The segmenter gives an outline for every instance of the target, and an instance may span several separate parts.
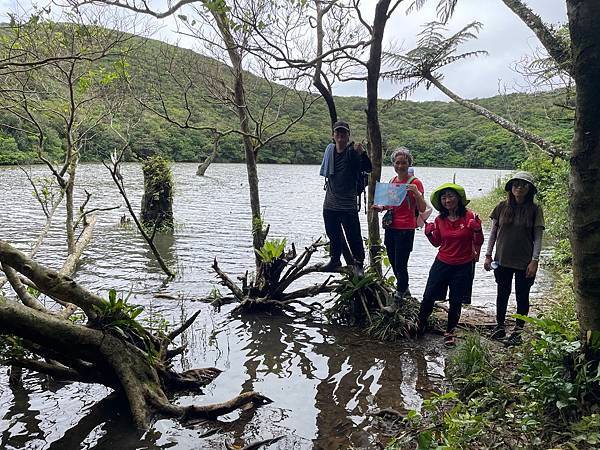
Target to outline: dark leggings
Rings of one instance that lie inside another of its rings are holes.
[[[363,245],[358,211],[337,211],[325,209],[323,212],[324,221],[326,233],[330,241],[330,252],[331,260],[336,263],[340,263],[343,246],[344,232],[355,262],[359,263],[363,263],[365,258],[365,254]]]
[[[409,284],[408,265],[408,261],[413,248],[415,229],[392,229],[390,228],[385,230],[385,237],[384,241],[389,259],[396,279],[397,287],[398,292],[404,293],[408,288]]]
[[[507,310],[508,302],[511,293],[513,274],[515,279],[515,292],[517,307],[516,313],[524,316],[528,315],[530,305],[529,300],[529,296],[531,287],[535,281],[535,277],[527,278],[525,276],[526,271],[514,269],[502,266],[494,270],[494,274],[497,284],[497,292],[496,307],[497,305],[496,320],[498,325],[504,325]],[[520,328],[524,327],[524,321],[520,319],[516,319],[516,326]]]
[[[430,270],[419,313],[419,322],[421,326],[425,326],[433,310],[435,300],[444,300],[447,287],[449,287],[449,299],[450,305],[448,315],[447,331],[451,333],[458,324],[461,315],[462,303],[467,300],[470,292],[470,286],[473,282],[472,273],[472,262],[456,265],[452,265],[442,262],[436,258]]]

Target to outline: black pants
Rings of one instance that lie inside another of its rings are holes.
[[[515,279],[515,292],[517,307],[516,313],[524,316],[528,315],[530,305],[529,300],[529,296],[531,287],[535,281],[535,277],[529,278],[525,277],[526,271],[514,269],[502,266],[494,270],[494,275],[497,283],[496,316],[497,325],[504,325],[509,298],[511,293],[513,274]],[[524,325],[524,320],[516,319],[516,326],[522,328]]]
[[[435,301],[444,299],[447,287],[449,287],[449,300],[450,304],[449,308],[447,330],[449,332],[453,331],[458,324],[461,315],[462,303],[467,300],[470,293],[473,280],[472,275],[472,262],[456,265],[452,265],[442,262],[436,258],[430,270],[419,313],[419,323],[423,326],[427,323],[428,319],[432,313]]]
[[[413,248],[415,229],[406,229],[402,230],[389,228],[385,230],[385,237],[384,241],[387,252],[396,280],[398,292],[404,293],[408,288],[409,284],[408,265],[408,261]]]
[[[341,257],[343,245],[344,233],[354,259],[356,263],[364,263],[365,255],[362,238],[358,211],[337,211],[324,209],[323,214],[326,233],[330,241],[330,250],[331,260],[335,263],[341,263]]]

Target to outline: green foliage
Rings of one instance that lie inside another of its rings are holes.
[[[345,272],[340,280],[335,280],[337,285],[335,291],[336,295],[332,301],[332,305],[326,310],[326,315],[332,322],[347,325],[357,325],[362,326],[366,324],[373,325],[372,312],[379,310],[379,302],[385,305],[385,298],[390,294],[383,279],[372,268],[366,268],[364,277],[359,277],[352,271]]]
[[[454,386],[460,389],[461,398],[466,398],[481,389],[490,387],[496,384],[494,373],[494,366],[492,362],[492,355],[489,343],[481,338],[478,333],[467,333],[459,342],[450,359],[449,370]]]
[[[156,351],[147,331],[136,319],[144,310],[144,307],[140,305],[133,305],[128,303],[128,296],[124,297],[118,297],[116,290],[112,289],[109,292],[109,297],[108,301],[103,301],[101,306],[93,308],[98,315],[93,323],[94,327],[105,330],[129,342],[146,351],[150,359],[156,357]]]
[[[417,321],[420,304],[417,299],[411,297],[409,298],[404,298],[393,313],[375,312],[372,318],[372,322],[366,329],[367,333],[375,338],[380,340],[393,341],[414,337],[417,332]]]
[[[285,250],[286,243],[286,239],[285,238],[281,239],[273,239],[265,241],[261,249],[255,250],[259,257],[263,263],[270,263],[282,256]]]
[[[527,150],[521,141],[495,124],[455,103],[401,101],[380,112],[381,127],[388,151],[400,145],[410,147],[415,157],[415,164],[423,166],[488,167],[514,168],[526,159]],[[190,83],[200,87],[205,84],[199,71],[187,71],[183,66],[211,68],[222,73],[222,67],[215,61],[187,50],[179,49],[151,40],[135,37],[134,42],[138,48],[125,59],[117,57],[92,64],[80,81],[79,88],[84,91],[94,85],[104,89],[119,86],[117,75],[128,80],[137,97],[152,99],[156,88],[161,87],[164,101],[172,118],[185,122],[188,112],[184,107],[187,103],[193,113],[201,112],[194,125],[219,127],[223,129],[236,128],[238,117],[217,102],[206,102],[207,92],[200,89],[196,95],[184,97],[184,91],[168,73],[185,71],[191,78]],[[145,110],[132,133],[132,154],[142,154],[150,147],[171,161],[199,161],[213,149],[210,132],[180,128],[170,124]],[[319,164],[324,148],[331,139],[329,116],[324,101],[317,101],[301,121],[288,132],[259,151],[258,162],[271,163]],[[565,119],[571,113],[555,105],[562,102],[563,92],[555,91],[535,95],[515,94],[478,100],[479,105],[502,115],[507,109],[507,102],[517,106],[520,113],[519,124],[561,145],[572,139],[572,123]],[[8,126],[24,127],[7,114],[0,111],[0,132],[0,165],[33,162],[37,160],[33,144],[26,135]],[[100,124],[80,154],[82,161],[97,161],[105,158],[120,144],[108,126]],[[354,141],[367,137],[364,113],[366,99],[358,97],[337,97],[336,104],[342,118],[351,122]],[[45,151],[55,160],[63,156],[61,123],[48,116],[43,124],[47,137]],[[244,154],[240,137],[232,134],[221,139],[217,162],[243,162]],[[270,87],[259,78],[246,73],[247,89],[251,101],[266,106]],[[301,110],[300,102],[289,101],[280,109],[277,101],[267,107],[267,116],[293,117]],[[117,130],[140,113],[135,107],[127,106],[114,121]],[[175,53],[178,64],[170,64],[169,53]],[[56,107],[54,99],[46,99],[47,107]],[[220,0],[216,0],[211,7],[220,8]]]
[[[142,168],[145,175],[145,192],[152,192],[156,195],[166,189],[172,192],[174,187],[172,172],[169,161],[160,155],[153,155],[144,161]]]
[[[597,411],[600,400],[600,370],[597,360],[587,359],[579,339],[579,330],[570,298],[563,304],[555,305],[547,317],[537,318],[516,316],[528,322],[533,330],[533,338],[525,341],[518,354],[512,349],[497,348],[477,334],[466,334],[451,355],[448,370],[455,391],[433,397],[425,401],[420,411],[410,411],[404,419],[394,439],[387,445],[389,450],[409,448],[431,449],[504,448],[596,448],[600,440],[600,416]],[[588,346],[600,345],[600,334],[590,336]]]
[[[26,357],[31,354],[24,348],[22,340],[20,337],[9,335],[0,335],[0,363],[5,364],[14,358],[22,358]]]
[[[553,319],[540,319],[522,316],[517,316],[536,326],[535,337],[526,349],[525,356],[519,371],[521,377],[520,382],[528,396],[536,400],[543,412],[550,416],[559,416],[566,421],[570,418],[589,412],[592,405],[597,405],[600,400],[600,368],[597,361],[588,361],[577,332],[571,327],[566,326]]]

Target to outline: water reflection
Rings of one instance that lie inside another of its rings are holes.
[[[374,342],[352,331],[320,322],[280,315],[230,316],[231,306],[218,312],[205,305],[189,301],[207,295],[216,283],[210,267],[216,255],[223,269],[235,277],[252,268],[253,256],[250,235],[250,213],[244,165],[212,165],[206,178],[195,177],[196,164],[174,164],[174,177],[177,188],[174,201],[175,231],[157,235],[157,244],[167,263],[177,271],[176,279],[163,286],[164,275],[136,229],[118,225],[124,209],[105,212],[100,216],[92,245],[83,256],[76,279],[104,296],[110,287],[131,295],[130,302],[146,306],[145,320],[157,327],[179,324],[200,308],[201,313],[195,324],[180,337],[179,343],[188,345],[188,351],[176,360],[179,369],[216,366],[225,372],[206,388],[203,395],[178,397],[179,404],[222,402],[248,390],[256,390],[271,398],[273,403],[262,408],[234,413],[213,422],[199,423],[187,428],[172,420],[158,420],[149,432],[139,435],[109,397],[107,388],[76,383],[46,385],[45,379],[27,374],[22,386],[9,387],[7,373],[0,373],[0,443],[3,448],[58,449],[83,448],[175,448],[179,449],[222,448],[225,438],[241,444],[285,434],[286,438],[268,448],[338,448],[374,446],[372,439],[385,440],[366,413],[377,408],[392,408],[398,411],[419,407],[424,397],[441,385],[445,364],[438,337],[392,345]],[[285,237],[300,249],[324,233],[321,214],[322,188],[317,166],[259,166],[264,216],[271,225],[271,237]],[[17,168],[0,168],[4,207],[0,209],[1,237],[25,249],[33,242],[43,224],[26,180]],[[472,196],[481,195],[492,188],[501,171],[462,169],[420,168],[418,174],[428,192],[440,182],[452,180],[453,173]],[[93,194],[91,207],[100,208],[122,203],[119,194],[101,165],[85,165],[78,179]],[[422,234],[418,234],[410,261],[411,291],[418,295],[422,292],[435,251]],[[56,268],[64,257],[64,212],[60,212],[40,253],[41,261]],[[494,301],[495,291],[493,276],[478,271],[475,282],[473,304],[481,306]],[[139,204],[143,183],[139,164],[124,164],[123,171],[131,204]],[[33,167],[33,177],[45,174],[45,167]],[[384,168],[383,179],[391,177],[392,168]],[[280,180],[301,180],[289,184]],[[156,293],[169,294],[161,299]]]

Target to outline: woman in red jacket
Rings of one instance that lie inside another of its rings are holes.
[[[448,286],[450,304],[447,327],[444,337],[445,345],[454,345],[456,340],[454,332],[460,318],[462,303],[470,303],[470,298],[473,279],[473,262],[483,243],[483,234],[479,217],[465,207],[469,203],[464,188],[453,183],[446,183],[435,189],[431,195],[431,203],[440,213],[433,223],[427,223],[425,227],[425,233],[432,245],[440,249],[430,270],[426,287],[421,304],[419,314],[419,331],[425,331],[428,319],[432,312],[435,301],[443,299]]]

